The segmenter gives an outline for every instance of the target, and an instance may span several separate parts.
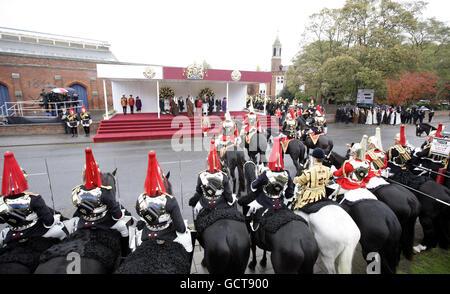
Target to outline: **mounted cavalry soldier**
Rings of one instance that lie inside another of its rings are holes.
[[[198,176],[196,188],[196,193],[193,198],[189,201],[189,205],[194,206],[194,220],[195,220],[199,212],[203,209],[211,210],[229,207],[234,202],[230,186],[229,179],[226,173],[222,172],[221,167],[220,160],[216,149],[214,140],[212,140],[209,154],[207,159],[208,169],[200,172]]]
[[[120,205],[116,200],[111,186],[103,186],[101,178],[101,172],[94,158],[91,148],[85,148],[86,162],[83,172],[82,178],[83,184],[77,186],[72,189],[72,203],[77,209],[76,214],[79,218],[76,226],[76,230],[93,228],[91,229],[117,230],[121,235],[121,240],[122,256],[126,256],[129,250],[128,241],[129,232],[126,224],[130,217],[125,217],[125,211],[121,209]]]
[[[92,124],[92,120],[90,114],[87,110],[85,106],[82,106],[82,109],[80,115],[81,123],[85,131],[85,135],[87,138],[90,134],[90,125]]]
[[[294,178],[293,183],[301,185],[301,190],[300,194],[295,203],[294,209],[296,210],[300,209],[309,204],[317,202],[326,199],[326,193],[325,186],[327,185],[328,181],[333,175],[330,168],[322,165],[323,160],[325,157],[325,152],[320,148],[318,147],[313,150],[312,156],[313,160],[313,166],[303,172],[301,176]]]
[[[167,180],[164,176],[158,162],[154,151],[149,151],[148,169],[144,187],[144,192],[138,196],[136,203],[136,213],[140,216],[140,220],[137,226],[136,237],[136,247],[146,240],[156,240],[157,244],[162,244],[167,241],[172,241],[177,242],[184,246],[187,252],[192,252],[192,247],[191,236],[183,219],[181,213],[178,203],[175,197],[166,192]]]
[[[316,134],[326,134],[327,132],[327,125],[326,120],[324,117],[323,112],[319,105],[317,105],[317,108],[315,112],[315,117],[313,121],[312,128],[313,132]]]
[[[424,168],[428,168],[434,171],[445,175],[447,171],[449,156],[445,156],[442,152],[439,153],[435,151],[434,145],[438,143],[436,138],[444,138],[441,133],[443,129],[442,123],[441,125],[440,123],[436,131],[431,131],[427,139],[422,145],[420,151],[415,152],[411,162],[415,164],[420,164],[424,166]],[[441,175],[436,175],[436,183],[444,184],[445,177]]]
[[[388,156],[389,163],[388,165],[393,173],[396,174],[402,170],[407,170],[406,164],[411,158],[412,146],[407,145],[405,133],[405,126],[401,125],[400,133],[397,133],[394,138],[395,145],[390,147],[387,152]]]
[[[383,150],[381,140],[380,128],[378,126],[376,129],[376,135],[368,138],[368,151],[366,154],[366,160],[370,165],[370,171],[368,175],[365,180],[366,186],[369,190],[374,189],[382,185],[390,184],[381,177],[383,172],[387,168],[388,164],[388,158],[387,154]]]
[[[354,143],[350,150],[350,158],[343,163],[340,169],[333,172],[333,176],[338,178],[336,181],[339,186],[337,190],[332,194],[338,195],[343,195],[341,202],[345,200],[352,202],[363,199],[377,199],[370,191],[366,189],[366,184],[365,180],[371,171],[370,165],[366,160],[366,151],[367,137],[365,134],[360,143]],[[339,200],[339,196],[335,198]]]
[[[220,151],[221,149],[221,158],[222,156],[222,148],[226,148],[227,146],[237,144],[235,145],[240,145],[241,141],[238,130],[236,124],[232,119],[230,113],[227,111],[225,115],[225,120],[221,123],[219,133],[218,139],[216,143],[219,148]]]
[[[284,169],[284,164],[280,148],[280,144],[279,137],[275,137],[273,147],[269,159],[269,167],[262,171],[262,172],[250,185],[251,192],[250,199],[254,201],[245,200],[250,208],[246,216],[251,216],[258,210],[262,208],[264,212],[263,214],[269,210],[278,210],[287,207],[283,200],[294,197],[294,185],[292,180],[288,171]],[[243,201],[239,201],[240,204],[247,204]],[[258,227],[253,222],[253,228]]]
[[[80,120],[78,114],[71,108],[69,109],[69,113],[67,116],[67,124],[71,130],[72,136],[73,137],[77,136],[78,138],[78,131],[77,129],[80,122],[78,121]]]
[[[251,136],[258,132],[260,133],[262,132],[259,118],[257,116],[254,110],[252,102],[251,102],[248,110],[249,112],[245,117],[244,121],[240,134],[242,136],[244,136],[245,140],[245,147],[248,148]]]
[[[289,139],[293,139],[297,138],[298,124],[298,123],[293,106],[291,105],[289,108],[289,113],[286,117],[283,126],[283,134],[285,134]]]
[[[65,238],[68,232],[64,225],[60,220],[61,216],[48,207],[41,195],[30,192],[27,192],[28,186],[25,172],[18,164],[12,152],[6,152],[4,155],[4,160],[2,184],[2,188],[0,200],[0,224],[6,223],[7,227],[1,231],[0,238],[0,273],[8,273],[7,268],[2,264],[11,263],[16,263],[27,264],[32,273],[39,262],[40,254],[55,243]]]

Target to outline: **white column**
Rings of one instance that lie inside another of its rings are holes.
[[[264,107],[264,115],[266,115],[266,110],[267,96],[265,91]]]
[[[158,118],[160,118],[160,114],[159,99],[159,80],[157,80],[157,95],[156,99],[157,105]]]
[[[107,99],[106,88],[105,79],[103,79],[103,84],[104,96],[105,108],[106,115],[105,117],[107,121],[109,118],[108,110]]]
[[[227,81],[226,86],[226,90],[227,106],[227,111],[229,110],[230,104],[230,100],[228,96],[229,94],[229,84]]]

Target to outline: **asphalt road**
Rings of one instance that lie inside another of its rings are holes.
[[[47,162],[55,208],[66,214],[70,214],[74,211],[70,200],[71,189],[81,183],[81,174],[85,161],[84,147],[91,147],[95,158],[103,171],[111,171],[117,168],[118,186],[120,202],[136,216],[134,206],[139,194],[143,192],[148,162],[148,152],[154,149],[161,167],[165,173],[170,172],[169,180],[171,181],[174,195],[177,199],[184,217],[192,222],[192,211],[188,204],[188,200],[194,193],[198,172],[206,168],[206,160],[209,148],[209,140],[205,140],[202,147],[202,138],[190,138],[181,145],[174,141],[168,140],[126,142],[108,143],[85,143],[71,144],[71,138],[67,135],[67,144],[49,145],[33,145],[17,147],[0,147],[2,153],[8,150],[13,152],[20,165],[29,173],[29,183],[30,191],[41,194],[49,205],[52,205],[49,181],[46,172],[45,160]],[[338,123],[333,123],[328,126],[328,136],[332,138],[334,142],[333,151],[343,154],[347,151],[346,143],[359,142],[365,133],[369,136],[374,135],[376,126]],[[392,145],[395,133],[399,132],[400,126],[381,125],[382,144],[385,150]],[[407,140],[415,146],[420,146],[425,139],[424,135],[420,138],[415,136],[415,126],[407,125],[406,130]],[[291,174],[295,174],[295,168],[290,157],[285,156],[285,166]],[[445,123],[449,122],[448,117],[437,117]],[[0,163],[3,167],[3,156]],[[267,153],[267,158],[270,153],[270,148]]]
[[[194,193],[198,173],[206,168],[206,160],[209,148],[209,140],[205,140],[203,149],[201,138],[189,139],[183,144],[184,150],[179,151],[180,145],[170,140],[144,141],[109,143],[73,143],[68,135],[66,144],[50,145],[33,145],[32,138],[29,146],[18,146],[0,147],[0,152],[12,151],[19,163],[29,174],[28,180],[30,191],[41,194],[48,205],[52,206],[52,195],[47,174],[45,161],[47,162],[55,208],[68,217],[75,211],[71,201],[71,189],[81,183],[81,174],[85,161],[84,147],[91,147],[95,158],[103,171],[111,171],[118,168],[118,200],[136,217],[135,204],[138,194],[143,193],[148,161],[148,151],[154,150],[161,167],[165,173],[170,172],[170,179],[173,189],[173,195],[177,198],[183,217],[192,223],[192,208],[188,206],[189,199]],[[338,123],[331,123],[328,128],[328,134],[334,141],[334,151],[343,154],[347,151],[346,143],[359,142],[364,134],[370,136],[374,135],[376,126]],[[382,144],[385,150],[393,144],[394,135],[400,130],[400,126],[381,125]],[[421,145],[426,137],[415,137],[415,125],[407,125],[406,130],[407,140],[416,147]],[[289,156],[285,156],[285,166],[291,174],[295,174],[295,168]],[[356,268],[355,272],[364,273],[364,260],[355,258],[355,262],[360,263],[362,268]],[[437,125],[437,122],[450,123],[449,117],[437,117],[433,125]],[[421,236],[419,224],[417,238]],[[0,160],[0,164],[3,168],[3,155]],[[267,158],[270,153],[270,148],[267,153]]]

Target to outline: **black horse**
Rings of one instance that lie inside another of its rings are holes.
[[[416,136],[420,137],[425,131],[426,135],[429,135],[431,131],[437,130],[437,128],[427,123],[421,123],[416,125]]]
[[[189,274],[190,272],[193,255],[193,251],[188,253],[183,246],[177,242],[157,240],[150,239],[142,242],[132,253],[128,255],[124,261],[120,265],[115,272],[117,274]],[[170,173],[169,171],[163,179],[165,188],[168,194],[173,195],[172,189],[172,185],[169,180]],[[144,221],[139,221],[136,227],[145,226]],[[193,236],[193,232],[191,232],[192,246],[194,246],[195,239]]]
[[[251,136],[249,143],[246,146],[249,158],[256,164],[257,162],[261,164],[265,164],[267,161],[266,156],[267,144],[267,140],[264,134],[258,132]],[[257,156],[259,153],[259,161],[257,160]]]
[[[119,263],[123,248],[121,248],[121,236],[119,232],[115,230],[93,229],[88,228],[77,230],[60,243],[51,247],[41,255],[41,262],[34,273],[41,274],[63,274],[70,273],[78,269],[81,274],[105,274],[112,273]],[[116,182],[115,178],[116,170],[112,172],[102,173],[101,178],[104,185],[112,187],[112,191],[116,192]],[[73,216],[78,216],[76,211]],[[126,215],[131,215],[127,211]]]
[[[423,229],[424,237],[421,244],[426,246],[428,250],[437,246],[448,250],[450,242],[450,207],[429,197],[417,192],[413,192],[421,203],[421,211],[419,215],[419,220]],[[432,180],[428,180],[419,187],[419,191],[427,194],[446,203],[450,203],[450,189]]]
[[[401,239],[402,229],[399,220],[392,210],[382,201],[369,199],[357,201],[352,203],[345,201],[340,204],[354,220],[360,230],[361,234],[360,245],[361,243],[363,257],[367,260],[368,254],[372,252],[377,252],[380,256],[380,261],[381,273],[390,274],[394,274],[399,263],[401,251]],[[338,162],[336,153],[332,152],[327,161],[323,161],[326,165],[330,165],[330,162],[338,168],[343,164],[339,161],[344,157],[340,156]],[[327,194],[331,194],[333,191],[327,187]]]
[[[194,222],[197,233],[197,239],[204,250],[204,257],[201,264],[205,266],[210,274],[225,274],[229,273],[244,274],[250,254],[250,240],[245,222],[244,216],[237,208],[236,203],[231,206],[225,208],[201,209]],[[194,206],[204,195],[195,194],[189,201],[189,205]]]
[[[300,115],[297,119],[298,123],[303,134],[301,138],[301,139],[304,143],[307,149],[307,154],[309,154],[310,149],[315,149],[313,148],[319,147],[324,150],[325,154],[327,155],[332,151],[334,144],[332,140],[328,136],[324,135],[320,135],[320,136],[315,144],[310,136],[305,133],[310,129],[307,124],[305,119],[301,116]]]
[[[227,148],[225,152],[221,158],[222,170],[231,176],[233,194],[236,194],[237,190],[237,198],[240,198],[241,192],[245,190],[245,183],[244,172],[243,168],[245,161],[245,154],[243,149],[238,146],[234,145]],[[235,171],[237,167],[238,174],[238,180],[237,182]]]
[[[391,208],[397,217],[402,227],[401,244],[402,253],[407,259],[412,260],[413,246],[415,231],[415,224],[420,211],[420,203],[412,192],[402,186],[395,184],[389,184],[381,187],[373,191],[374,195],[381,201]],[[335,152],[331,152],[327,159],[327,164],[341,167],[346,158],[340,155]]]
[[[275,273],[289,273],[293,274],[304,273],[312,274],[314,265],[318,257],[319,249],[313,234],[309,228],[305,220],[297,216],[291,211],[287,209],[282,209],[275,213],[268,212],[267,214],[272,216],[261,216],[262,221],[266,220],[267,226],[258,225],[260,227],[253,232],[248,219],[247,224],[251,237],[252,255],[252,260],[248,267],[253,270],[256,265],[256,245],[264,250],[263,260],[261,260],[261,265],[265,266],[266,262],[266,251],[271,251],[271,260]],[[247,194],[251,193],[250,185],[256,178],[256,165],[252,162],[247,162],[244,166],[245,175],[247,182]],[[281,215],[285,219],[273,218],[275,214]],[[275,219],[278,221],[278,226],[270,221]],[[244,206],[244,213],[248,210],[248,206]]]

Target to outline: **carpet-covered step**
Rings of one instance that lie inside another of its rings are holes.
[[[142,132],[116,133],[106,134],[102,134],[96,135],[93,139],[94,143],[103,142],[131,141],[136,140],[150,140],[165,139],[178,138],[182,137],[187,138],[199,136],[203,136],[201,131],[177,131],[164,131]],[[208,136],[212,136],[217,135],[217,132],[212,131],[208,132]]]

